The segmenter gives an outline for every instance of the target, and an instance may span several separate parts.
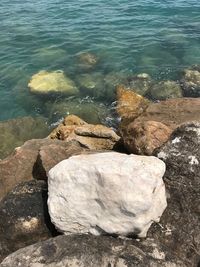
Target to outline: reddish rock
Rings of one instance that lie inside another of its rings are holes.
[[[45,139],[36,139],[27,141],[24,145],[20,147],[15,149],[14,153],[5,159],[0,162],[0,199],[6,195],[17,184],[21,182],[33,179],[47,179],[47,173],[49,170],[51,168],[61,161],[75,154],[78,154],[86,150],[77,142],[66,142],[58,140],[52,140],[47,138]]]
[[[124,143],[125,146],[130,153],[146,155],[152,155],[152,154],[154,150],[155,149],[159,147],[168,140],[172,131],[171,129],[162,123],[154,121],[146,121],[142,122],[133,122],[131,123],[126,127],[122,133],[122,136]]]

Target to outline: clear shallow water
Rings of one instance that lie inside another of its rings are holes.
[[[32,75],[43,69],[50,70],[63,69],[75,82],[81,71],[77,68],[76,55],[82,51],[88,51],[96,54],[100,59],[100,63],[94,71],[106,75],[113,72],[128,75],[143,72],[149,73],[156,79],[176,79],[183,68],[192,64],[200,63],[200,2],[196,0],[140,0],[136,1],[124,0],[79,0],[75,1],[53,0],[28,0],[24,1],[18,0],[0,0],[0,7],[0,121],[21,116],[32,115],[42,115],[50,118],[50,122],[55,122],[63,112],[56,111],[64,104],[66,112],[73,113],[73,109],[79,109],[79,114],[86,101],[87,110],[91,108],[87,105],[94,101],[83,94],[78,100],[68,101],[71,105],[70,111],[67,110],[67,100],[60,103],[55,97],[50,99],[36,97],[30,94],[27,85]],[[100,109],[100,113],[108,107],[102,104],[110,101],[102,98],[91,105]]]

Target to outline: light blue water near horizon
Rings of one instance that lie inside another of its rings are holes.
[[[136,1],[120,0],[98,0],[94,1],[90,0],[65,1],[61,0],[37,0],[33,1],[9,0],[0,0],[0,7],[0,121],[27,115],[42,115],[48,117],[51,112],[56,112],[56,106],[53,110],[57,99],[46,99],[36,97],[30,94],[27,85],[32,75],[44,69],[49,70],[63,70],[76,82],[79,72],[76,62],[76,55],[82,51],[88,51],[94,53],[99,57],[101,62],[95,71],[104,75],[111,73],[117,73],[129,75],[144,72],[151,74],[156,79],[177,79],[181,70],[190,65],[200,63],[200,2],[196,0],[140,0]],[[108,99],[99,99],[96,104],[108,103]],[[88,102],[87,94],[77,101]]]

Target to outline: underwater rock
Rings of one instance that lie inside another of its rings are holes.
[[[95,125],[89,124],[78,118],[79,117],[69,115],[69,116],[65,118],[63,122],[55,129],[52,132],[49,136],[52,139],[56,139],[68,141],[72,141],[73,140],[79,142],[82,146],[91,150],[112,150],[119,140],[120,138],[112,129],[102,125]],[[73,123],[74,118],[75,119],[75,123]],[[80,121],[80,124],[77,122]],[[68,121],[70,121],[69,125]]]
[[[165,170],[165,164],[155,157],[150,157],[124,154],[115,152],[100,153],[74,156],[61,162],[51,169],[48,174],[48,207],[51,220],[59,231],[65,234],[77,234],[90,233],[96,235],[107,234],[123,236],[134,235],[141,237],[145,237],[150,226],[154,221],[158,222],[167,205],[166,200],[164,184],[162,180]]]
[[[199,66],[197,66],[192,69],[188,69],[184,70],[184,74],[182,80],[181,78],[181,83],[184,94],[184,96],[193,97],[200,97],[200,68],[197,67]]]
[[[79,68],[84,70],[88,70],[94,68],[98,62],[99,61],[98,57],[94,54],[89,52],[82,52],[80,53],[79,53],[77,57],[78,63]]]
[[[54,71],[50,72],[46,71],[41,71],[34,75],[33,75],[28,85],[30,92],[37,94],[43,94],[56,93],[60,93],[68,95],[75,95],[79,92],[75,84],[72,80],[65,76],[63,71]]]
[[[50,64],[60,63],[65,61],[67,57],[67,54],[65,50],[57,47],[49,46],[51,47],[45,47],[36,49],[33,53],[34,53],[32,57],[31,62],[34,64],[39,64],[41,67],[41,63],[44,66],[48,67]]]
[[[41,181],[31,180],[33,181],[24,182],[18,185],[0,201],[0,207],[0,261],[4,258],[9,254],[19,249],[27,246],[37,242],[45,240],[53,236],[55,236],[56,232],[54,226],[51,222],[48,212],[47,201],[48,195],[47,188],[47,184],[45,181]]]
[[[162,123],[154,121],[142,121],[134,122],[133,120],[133,122],[129,124],[125,128],[124,126],[123,131],[119,132],[121,133],[123,142],[126,148],[130,153],[144,155],[152,155],[152,154],[154,150],[162,145],[168,140],[172,131],[171,129]]]
[[[100,102],[98,102],[92,99],[92,98],[87,97],[82,99],[61,99],[61,100],[54,103],[50,102],[50,101],[46,103],[45,107],[46,111],[46,115],[48,115],[51,122],[52,121],[57,121],[66,116],[72,114],[76,115],[87,121],[89,123],[94,124],[105,123],[107,118],[112,118],[111,113],[112,115],[112,111],[109,106]]]
[[[105,92],[104,86],[105,88],[104,81],[104,76],[100,73],[92,73],[88,74],[80,74],[77,78],[77,82],[79,86],[81,94],[83,92],[84,92],[96,98],[100,98],[104,96],[104,90]]]
[[[182,92],[180,84],[174,81],[167,80],[165,81],[161,81],[152,85],[149,91],[148,90],[148,94],[152,99],[157,100],[164,100],[170,98],[178,98],[182,97]]]
[[[47,125],[46,120],[45,118],[41,117],[21,117],[23,118],[18,118],[0,122],[0,140],[1,138],[0,147],[0,158],[2,159],[9,155],[13,150],[16,147],[20,146],[26,141],[33,138],[42,138],[46,136],[47,136],[50,131]]]
[[[121,118],[122,119],[122,123],[126,124],[131,121],[132,121],[136,118],[143,113],[148,106],[150,102],[142,96],[129,89],[122,85],[121,85],[117,87],[117,112]]]
[[[38,266],[45,267],[59,267],[63,266],[84,267],[145,267],[149,266],[156,267],[189,267],[179,258],[168,252],[166,247],[164,248],[162,244],[156,243],[151,239],[147,239],[144,243],[136,240],[127,240],[105,236],[79,235],[70,235],[68,236],[62,235],[42,242],[39,242],[35,244],[19,250],[16,252],[8,256],[0,265],[0,267],[9,267],[13,266],[17,267],[21,266],[28,267]]]
[[[147,93],[150,88],[152,84],[152,80],[150,76],[151,75],[149,75],[145,73],[142,73],[132,77],[128,77],[126,82],[126,86],[130,88],[129,89],[134,91],[134,92],[143,96]]]

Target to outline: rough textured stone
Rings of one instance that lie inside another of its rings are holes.
[[[133,90],[134,92],[143,96],[148,92],[152,85],[152,81],[151,76],[145,73],[141,73],[137,75],[132,77],[128,77],[126,82],[126,86],[130,88],[130,90]]]
[[[112,150],[115,145],[116,145],[120,138],[112,129],[102,125],[96,125],[88,124],[74,115],[68,115],[64,120],[57,128],[53,130],[49,137],[53,139],[57,139],[62,140],[71,141],[73,140],[78,142],[85,147],[92,150],[102,150],[106,149],[108,150]],[[73,125],[73,121],[74,119],[74,123]]]
[[[132,121],[140,115],[145,111],[149,104],[149,101],[140,95],[139,95],[132,91],[127,89],[126,87],[120,85],[120,86],[117,87],[117,112],[121,118],[122,119],[122,123],[127,125],[128,122]]]
[[[91,69],[95,67],[99,60],[97,56],[95,54],[88,52],[83,52],[79,53],[77,57],[78,63],[79,68],[85,70]]]
[[[152,155],[152,154],[154,150],[155,149],[159,147],[168,140],[172,131],[171,129],[162,123],[154,121],[134,122],[134,121],[131,123],[121,131],[122,138],[125,146],[130,153],[132,153],[144,155]]]
[[[20,250],[8,256],[0,265],[2,267],[9,267],[13,266],[17,267],[21,266],[28,267],[61,267],[65,266],[82,267],[162,267],[186,267],[183,261],[171,255],[164,253],[163,247],[154,243],[150,240],[145,242],[144,244],[133,240],[125,240],[102,236],[98,237],[87,235],[73,235],[71,236],[59,236],[55,238],[52,238],[46,241],[38,243]]]
[[[186,262],[188,267],[192,266],[197,267],[200,262],[200,211],[200,129],[200,123],[191,122],[181,126],[174,131],[169,141],[154,153],[166,163],[166,172],[164,179],[168,195],[168,205],[161,219],[160,223],[151,228],[149,235],[160,241],[164,246]]]
[[[194,67],[190,69],[185,69],[183,77],[181,81],[183,91],[185,96],[192,97],[200,97],[200,67],[198,66],[194,66]]]
[[[157,83],[154,84],[150,89],[148,93],[152,99],[157,100],[164,100],[170,98],[177,98],[182,97],[182,92],[180,84],[174,81],[167,80],[165,81],[161,81]]]
[[[15,149],[14,153],[5,159],[0,162],[0,199],[6,195],[17,184],[24,181],[30,180],[34,178],[39,179],[47,179],[46,173],[54,166],[59,162],[67,158],[75,153],[76,154],[84,150],[84,148],[81,148],[80,144],[76,142],[66,142],[57,140],[45,139],[35,139],[27,141],[24,145],[20,147]]]
[[[39,241],[45,240],[55,235],[56,231],[53,225],[50,220],[48,212],[47,203],[47,185],[45,181],[41,181],[31,180],[33,181],[24,182],[15,187],[12,191],[1,200],[0,205],[0,260],[5,257],[9,254],[21,248],[29,245]]]
[[[160,122],[164,124],[170,128],[174,129],[180,124],[190,121],[196,120],[200,120],[200,98],[178,98],[176,99],[169,99],[165,101],[161,101],[157,103],[154,103],[150,104],[143,114],[136,119],[135,122],[142,121],[155,121]]]
[[[42,138],[48,135],[49,133],[49,129],[44,118],[40,117],[21,117],[23,118],[18,118],[0,122],[0,158],[2,159],[9,155],[13,150],[16,147],[20,146],[26,141],[30,139],[37,138]]]
[[[28,85],[29,88],[32,93],[40,94],[57,93],[61,93],[69,95],[74,95],[78,93],[79,92],[75,84],[72,80],[65,76],[63,71],[57,71],[49,72],[45,71],[41,71],[36,74],[32,76],[31,80]]]
[[[159,221],[160,217],[166,206],[165,190],[162,178],[165,171],[165,164],[161,161],[154,157],[150,157],[122,154],[115,152],[108,152],[95,154],[74,156],[67,160],[61,162],[49,171],[48,178],[48,184],[49,192],[48,205],[51,218],[57,229],[65,234],[80,233],[91,233],[97,235],[104,233],[127,236],[126,235],[133,234],[144,237],[153,221]]]

